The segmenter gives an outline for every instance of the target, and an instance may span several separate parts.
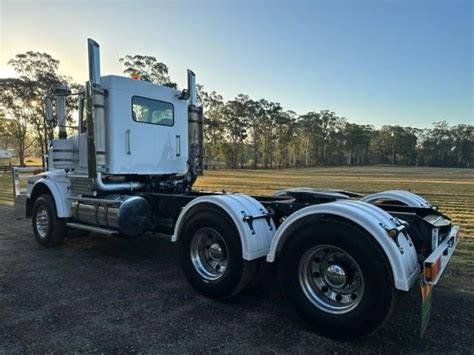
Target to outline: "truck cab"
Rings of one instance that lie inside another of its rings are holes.
[[[107,155],[108,159],[106,173],[111,174],[132,174],[145,175],[186,174],[188,154],[186,149],[188,142],[188,121],[187,102],[179,99],[181,93],[177,90],[143,81],[116,76],[106,76],[101,78],[101,85],[107,93],[105,100],[106,111],[105,118]]]

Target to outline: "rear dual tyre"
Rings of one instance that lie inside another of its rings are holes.
[[[221,300],[232,297],[247,287],[256,275],[258,261],[247,261],[242,258],[242,248],[239,234],[232,219],[222,209],[209,205],[199,206],[199,210],[191,214],[184,223],[179,241],[179,254],[181,266],[186,278],[197,291],[209,298]]]
[[[384,253],[371,236],[355,227],[338,221],[305,225],[294,233],[285,245],[279,266],[279,276],[285,293],[310,328],[328,337],[343,339],[347,339],[369,335],[381,327],[392,311],[396,300],[396,291],[393,285],[393,278],[390,266]]]

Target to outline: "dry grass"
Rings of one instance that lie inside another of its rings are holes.
[[[12,177],[10,173],[4,174],[6,173],[0,172],[0,204],[3,205],[13,205],[12,179]]]

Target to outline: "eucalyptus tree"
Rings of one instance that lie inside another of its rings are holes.
[[[29,130],[30,120],[33,113],[33,109],[24,103],[35,97],[34,87],[31,81],[25,81],[21,79],[0,79],[0,110],[4,118],[2,119],[0,133],[4,139],[14,142],[14,146],[20,161],[21,166],[25,166],[25,157],[27,150],[32,144],[29,134]]]
[[[469,168],[474,167],[474,125],[459,124],[451,128],[451,133],[454,139],[453,146],[453,155],[454,160],[449,163],[455,162],[456,166],[460,167]]]
[[[262,137],[263,159],[264,168],[272,168],[274,160],[274,147],[275,143],[274,139],[276,123],[278,119],[282,115],[283,109],[279,103],[271,102],[264,99],[259,100],[259,112],[260,122],[262,133]]]
[[[262,136],[263,132],[262,127],[262,120],[263,110],[261,106],[261,101],[249,100],[247,102],[247,108],[250,136],[251,151],[252,151],[251,165],[254,169],[258,168],[261,154],[260,150],[262,143]]]
[[[77,91],[81,89],[80,85],[73,83],[72,78],[67,76],[61,75],[58,72],[60,62],[47,53],[29,51],[25,53],[18,54],[7,63],[20,75],[18,80],[22,81],[24,87],[29,87],[27,96],[17,97],[15,102],[27,108],[29,113],[28,118],[33,130],[31,133],[35,138],[43,155],[47,150],[48,140],[53,139],[53,128],[46,123],[44,119],[44,97],[51,93],[52,88],[57,85],[68,85],[73,91]],[[66,118],[68,122],[72,121],[72,112],[77,109],[77,96],[67,97],[67,105]],[[22,91],[16,91],[20,95]]]
[[[292,140],[295,127],[296,118],[297,114],[293,111],[280,111],[275,117],[275,122],[274,137],[276,145],[276,149],[277,159],[278,168],[283,168],[289,166],[290,152],[290,145]]]
[[[227,161],[227,165],[233,168],[237,168],[239,165],[242,169],[244,165],[244,145],[248,134],[249,112],[247,105],[249,99],[248,95],[240,94],[233,100],[231,100],[226,103],[223,110],[223,122],[228,142],[224,147],[224,152]]]
[[[166,86],[177,89],[177,84],[171,81],[169,74],[169,69],[167,65],[158,61],[155,57],[146,55],[126,55],[118,60],[122,65],[124,74],[127,74],[138,79]]]
[[[321,130],[321,122],[320,113],[313,112],[309,112],[299,117],[302,130],[300,131],[302,138],[303,144],[304,166],[310,167],[311,166],[315,166],[317,163],[317,151],[319,146],[319,142]]]
[[[213,91],[208,94],[200,85],[198,92],[199,101],[204,109],[204,133],[205,155],[205,160],[208,167],[215,165],[217,160],[220,156],[223,148],[224,140],[223,129],[224,131],[224,123],[223,119],[224,111],[224,101],[222,96]]]
[[[345,128],[345,141],[346,151],[347,165],[361,165],[369,163],[369,150],[370,142],[374,129],[371,125],[361,125],[352,123],[348,123]]]

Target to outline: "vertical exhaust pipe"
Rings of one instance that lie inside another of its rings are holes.
[[[92,87],[96,88],[100,87],[100,47],[98,43],[92,39],[88,39],[88,52],[89,74],[89,81]]]
[[[196,82],[196,78],[194,72],[188,69],[187,72],[187,77],[188,91],[190,96],[189,101],[189,105],[195,107],[197,102],[197,95]]]
[[[197,94],[195,74],[190,70],[187,71],[188,79],[189,104],[188,109],[188,143],[189,149],[188,160],[188,164],[191,171],[192,181],[191,186],[197,175],[202,175],[203,173],[203,113],[202,108],[197,106]]]
[[[98,43],[91,39],[88,40],[89,81],[86,88],[87,110],[87,116],[86,121],[87,125],[88,159],[88,176],[95,179],[97,176],[97,172],[106,172],[106,155],[105,132],[105,112],[104,105],[105,103],[104,94],[100,86],[101,82],[100,63],[100,47]]]

